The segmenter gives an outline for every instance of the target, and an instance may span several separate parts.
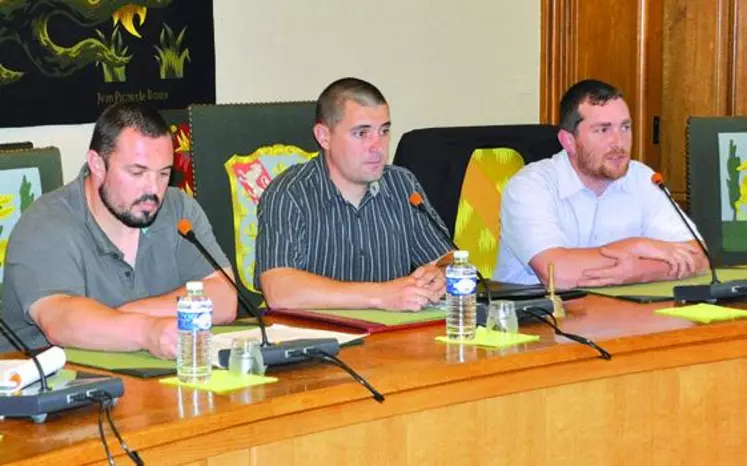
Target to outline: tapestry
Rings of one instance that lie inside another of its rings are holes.
[[[118,102],[144,102],[158,109],[184,108],[193,103],[213,103],[215,99],[215,59],[213,9],[212,0],[179,1],[175,0],[12,0],[0,2],[0,109],[0,127],[28,126],[93,122],[105,107]]]
[[[690,217],[696,225],[715,265],[721,267],[747,264],[747,117],[689,117],[687,125],[687,191]]]
[[[720,196],[722,231],[722,246],[725,251],[747,251],[747,132],[735,133],[725,133],[718,133],[719,146],[720,180],[721,185]]]

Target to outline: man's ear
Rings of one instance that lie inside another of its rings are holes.
[[[574,134],[564,129],[560,129],[558,135],[558,139],[561,145],[566,152],[570,155],[576,154],[576,142]]]
[[[89,150],[87,153],[87,160],[90,172],[94,179],[99,180],[103,180],[105,176],[106,170],[106,164],[102,156],[97,152],[93,150]]]
[[[330,133],[330,129],[325,125],[321,123],[316,123],[313,128],[313,131],[315,138],[322,149],[327,150],[329,149]]]

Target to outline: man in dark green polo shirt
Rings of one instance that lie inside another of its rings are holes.
[[[207,295],[214,301],[214,323],[234,321],[236,314],[236,294],[232,287],[200,254],[194,246],[179,236],[176,225],[180,218],[190,219],[196,236],[231,275],[229,262],[217,243],[204,213],[198,204],[179,190],[167,186],[173,163],[172,143],[167,125],[156,111],[137,103],[115,104],[106,110],[96,123],[86,163],[74,181],[58,190],[44,195],[25,212],[11,234],[7,250],[3,301],[4,317],[30,347],[44,346],[49,343],[88,349],[119,351],[146,349],[158,357],[174,358],[177,340],[176,297],[185,294],[184,285],[189,280],[203,280]]]

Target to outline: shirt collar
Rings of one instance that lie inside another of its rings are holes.
[[[85,226],[90,233],[94,243],[100,255],[121,255],[121,252],[113,243],[103,231],[91,213],[87,201],[85,189],[86,178],[90,175],[90,169],[87,163],[84,163],[74,183],[76,194],[79,198],[81,209],[82,218]]]
[[[567,151],[563,150],[553,157],[553,162],[556,166],[558,177],[559,195],[562,200],[572,196],[578,192],[589,189],[583,183],[570,162]],[[629,166],[627,173],[621,178],[616,180],[609,184],[603,194],[618,192],[632,192],[629,181],[631,169]]]
[[[329,169],[324,151],[320,151],[319,155],[307,163],[313,164],[314,169],[314,173],[318,176],[323,200],[326,202],[330,202],[336,199],[346,202],[342,196],[339,190],[332,180],[329,173]],[[380,179],[369,183],[368,191],[364,196],[361,202],[361,206],[370,198],[374,198],[381,195],[392,197],[393,192],[383,174]],[[384,174],[389,168],[385,167]]]

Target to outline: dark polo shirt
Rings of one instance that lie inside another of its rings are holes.
[[[85,199],[84,182],[89,172],[85,164],[77,179],[66,186],[40,197],[23,215],[12,231],[7,249],[3,295],[3,316],[29,346],[48,345],[47,341],[28,315],[29,307],[39,299],[54,294],[61,294],[90,297],[114,309],[127,302],[171,292],[191,280],[199,280],[213,273],[213,269],[194,246],[179,235],[176,226],[180,218],[189,218],[196,236],[225,268],[229,262],[217,243],[208,220],[198,203],[176,188],[168,188],[161,208],[154,223],[140,232],[139,244],[134,268],[124,261],[122,252],[111,242],[90,213]],[[7,349],[8,345],[0,337],[0,349]]]
[[[258,233],[256,243],[257,262],[254,278],[258,290],[260,273],[274,268],[289,267],[342,281],[359,282],[384,282],[408,275],[417,267],[437,259],[452,249],[443,236],[449,234],[441,221],[437,227],[422,213],[409,204],[409,194],[419,192],[425,200],[424,191],[412,173],[402,167],[386,166],[380,180],[372,183],[357,208],[346,201],[330,178],[324,153],[308,162],[292,166],[275,178],[262,195],[258,209]],[[439,218],[426,199],[425,205],[435,218]]]

